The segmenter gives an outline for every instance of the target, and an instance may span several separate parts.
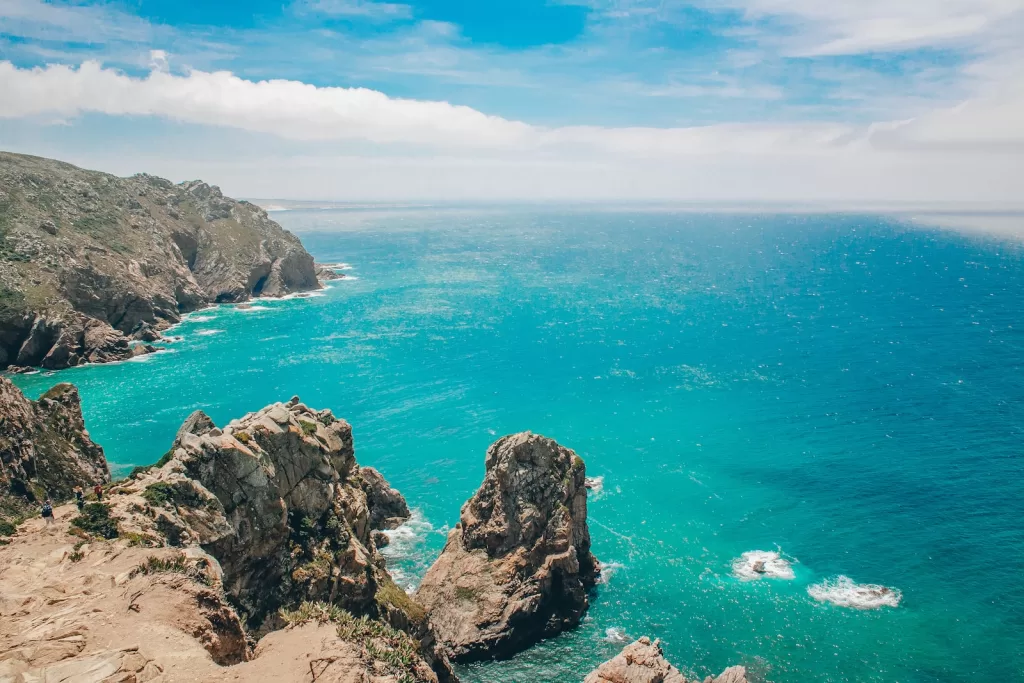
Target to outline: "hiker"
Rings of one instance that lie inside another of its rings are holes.
[[[47,526],[54,524],[54,513],[51,500],[47,498],[43,504],[41,514]]]
[[[83,489],[79,486],[75,486],[74,493],[76,502],[79,512],[82,512],[85,504],[85,497]]]
[[[103,490],[102,486],[98,483],[94,488],[94,492],[96,496],[98,501],[102,502]]]

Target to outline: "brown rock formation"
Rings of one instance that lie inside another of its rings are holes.
[[[478,492],[463,506],[458,526],[451,532],[444,550],[423,581],[415,597],[427,608],[428,615],[450,657],[461,660],[509,657],[534,643],[576,626],[588,608],[587,589],[593,585],[599,573],[598,563],[591,553],[586,504],[585,465],[579,456],[550,439],[527,432],[501,438],[488,449],[485,464],[485,478]]]
[[[7,379],[0,376],[0,524],[9,533],[22,517],[48,497],[58,501],[70,498],[75,486],[90,487],[110,481],[110,474],[101,447],[92,442],[85,428],[77,389],[69,384],[57,384],[36,401],[29,400]]]
[[[86,363],[128,359],[136,353],[126,337],[147,326],[156,332],[180,320],[180,314],[216,302],[240,302],[255,296],[276,296],[320,287],[312,259],[295,236],[284,230],[256,205],[225,198],[219,189],[196,180],[180,184],[147,175],[119,178],[51,160],[0,152],[0,369],[11,364],[62,368]],[[148,331],[135,338],[156,341]]]
[[[380,619],[420,640],[424,655],[445,681],[451,674],[445,657],[434,650],[434,638],[421,608],[393,582],[372,539],[373,519],[392,520],[408,506],[375,470],[361,469],[355,461],[351,427],[328,410],[314,411],[294,398],[287,404],[277,403],[219,429],[200,411],[187,418],[163,464],[113,487],[111,499],[122,530],[146,538],[165,539],[172,545],[201,547],[220,563],[225,591],[245,613],[247,623],[261,635],[281,626],[278,610],[308,602],[330,603],[355,614]]]
[[[697,683],[696,678],[690,681],[665,659],[658,639],[652,642],[648,637],[644,637],[626,647],[621,653],[592,672],[585,678],[584,683]],[[717,677],[704,679],[704,683],[747,683],[745,668],[736,666],[728,669]]]
[[[104,503],[90,503],[79,516],[68,506],[57,510],[57,525],[46,527],[38,517],[22,524],[10,540],[0,544],[0,573],[5,583],[0,599],[0,680],[207,681],[307,681],[312,672],[323,681],[458,683],[420,607],[392,581],[371,539],[374,511],[364,487],[386,505],[378,518],[392,521],[405,502],[376,471],[364,474],[355,462],[350,426],[327,411],[312,411],[296,399],[247,415],[219,430],[201,411],[189,416],[162,462],[108,488]],[[7,415],[31,421],[36,406],[22,398]],[[62,385],[42,406],[76,397],[73,387]],[[247,639],[262,636],[253,662]],[[240,616],[255,629],[247,635]]]
[[[384,478],[376,469],[369,467],[361,467],[360,471],[362,480],[362,487],[366,495],[370,513],[369,525],[372,530],[378,531],[386,529],[393,529],[409,519],[411,514],[408,506],[403,496],[387,482]]]

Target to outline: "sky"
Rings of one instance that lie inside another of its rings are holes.
[[[472,200],[892,201],[1024,203],[1024,0],[412,0],[307,0],[62,2],[0,0],[0,149],[51,157],[122,175],[145,171],[179,181],[201,177],[233,196],[338,201]]]

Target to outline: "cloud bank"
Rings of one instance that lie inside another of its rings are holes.
[[[448,102],[395,98],[367,88],[320,87],[294,80],[248,80],[226,71],[169,73],[165,53],[153,54],[153,71],[135,77],[96,62],[28,68],[0,61],[0,121],[74,121],[85,116],[174,121],[207,129],[231,130],[292,144],[292,154],[263,163],[263,172],[252,172],[250,161],[227,166],[216,180],[239,195],[308,198],[379,198],[788,199],[909,199],[1018,200],[1024,190],[1020,161],[1024,152],[1024,96],[1013,88],[904,120],[858,125],[825,122],[736,124],[684,127],[542,126],[492,115]],[[200,151],[189,159],[157,159],[149,170],[180,177],[204,175],[211,162]]]

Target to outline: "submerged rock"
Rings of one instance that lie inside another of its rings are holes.
[[[658,640],[652,641],[645,636],[625,647],[620,654],[603,664],[585,678],[583,683],[697,683],[696,679],[690,681],[665,659]],[[746,671],[743,667],[737,666],[728,669],[717,677],[704,679],[704,683],[747,683]]]
[[[499,438],[487,451],[484,480],[479,490],[462,508],[459,524],[450,533],[445,548],[420,585],[415,597],[424,605],[442,643],[451,658],[464,661],[508,657],[541,640],[577,626],[589,606],[587,591],[597,580],[600,566],[592,554],[588,525],[584,462],[578,455],[550,439],[527,432]]]

